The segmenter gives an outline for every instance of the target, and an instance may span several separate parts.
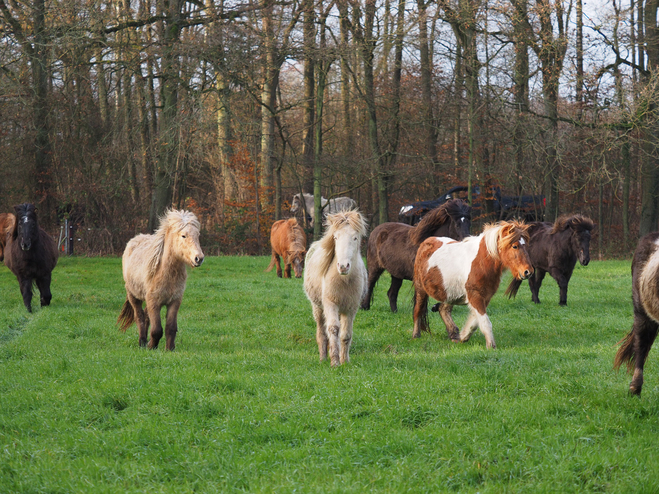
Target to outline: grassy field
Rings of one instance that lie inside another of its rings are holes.
[[[400,313],[390,314],[385,294],[389,280],[383,276],[371,311],[357,314],[351,363],[336,370],[318,362],[314,323],[299,280],[285,280],[264,272],[269,258],[209,257],[202,267],[191,272],[181,312],[175,353],[138,349],[136,327],[121,334],[114,325],[124,298],[119,258],[63,258],[54,272],[52,306],[26,313],[15,278],[0,265],[0,492],[323,492],[568,492],[572,491],[659,492],[659,359],[651,352],[642,399],[627,396],[629,376],[611,370],[617,342],[631,327],[631,279],[628,261],[594,262],[576,270],[565,307],[559,307],[557,283],[548,278],[540,294],[542,305],[532,305],[526,283],[514,302],[502,296],[509,274],[489,307],[498,349],[489,352],[479,331],[468,344],[451,344],[437,314],[431,314],[432,334],[413,341],[409,282],[401,289]],[[465,308],[455,308],[457,324],[464,322]]]

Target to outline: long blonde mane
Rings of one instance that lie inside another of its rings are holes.
[[[499,260],[499,251],[509,247],[512,243],[519,242],[522,238],[527,244],[529,240],[528,225],[517,220],[503,221],[494,224],[486,224],[483,231],[486,247],[489,255],[495,260]]]
[[[323,236],[318,242],[318,247],[324,251],[322,260],[319,267],[319,275],[324,276],[331,266],[335,253],[335,247],[334,234],[339,230],[346,228],[350,228],[356,232],[360,237],[366,236],[367,230],[367,222],[361,213],[356,210],[347,210],[327,215],[325,222],[326,230]]]
[[[147,261],[147,269],[149,276],[153,276],[158,270],[161,264],[165,248],[167,235],[172,232],[178,233],[190,225],[198,231],[200,228],[200,224],[196,216],[192,212],[183,210],[167,210],[164,215],[160,219],[159,228],[153,235],[152,251]]]
[[[298,222],[296,218],[290,218],[288,221],[289,227],[288,231],[289,251],[306,251],[306,236],[303,229]]]

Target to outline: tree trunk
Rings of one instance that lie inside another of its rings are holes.
[[[437,134],[433,109],[432,90],[433,61],[430,57],[428,30],[427,23],[427,4],[425,0],[417,0],[419,15],[418,21],[419,29],[419,35],[421,83],[423,110],[423,120],[425,148],[426,157],[434,170],[437,164],[437,152],[436,148]]]
[[[313,177],[314,139],[314,114],[315,100],[314,96],[315,78],[314,74],[315,70],[314,52],[315,48],[315,21],[314,0],[304,0],[303,9],[304,13],[303,26],[304,60],[304,70],[303,74],[304,84],[304,100],[303,104],[304,110],[303,120],[302,147],[302,158],[305,171],[305,185],[312,185],[307,182],[310,170]]]

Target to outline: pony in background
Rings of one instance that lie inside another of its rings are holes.
[[[314,226],[315,219],[314,196],[303,192],[302,197],[298,194],[294,195],[291,205],[290,212],[295,214],[299,211],[303,211],[310,227]],[[324,216],[341,211],[345,211],[354,209],[358,206],[353,199],[348,197],[338,197],[328,200],[321,196],[321,204]]]
[[[646,359],[659,330],[659,231],[645,236],[640,240],[633,257],[631,270],[632,274],[633,323],[631,331],[619,342],[620,346],[614,359],[614,369],[618,369],[624,362],[629,372],[633,371],[633,376],[629,388],[630,393],[634,395],[640,395],[643,384],[643,370]]]
[[[535,270],[535,275],[528,279],[533,303],[539,304],[539,291],[547,271],[559,284],[559,305],[563,306],[567,305],[567,287],[578,258],[582,266],[587,266],[590,260],[589,247],[591,232],[595,226],[592,220],[579,214],[561,216],[554,224],[547,222],[533,222],[528,224],[530,237],[528,249],[530,258]],[[510,298],[515,297],[523,280],[513,278],[505,293]]]
[[[199,244],[199,235],[200,223],[195,215],[188,211],[168,210],[161,219],[158,230],[152,235],[140,234],[129,241],[122,257],[122,265],[127,297],[118,320],[121,330],[125,331],[133,322],[137,323],[139,334],[139,346],[146,346],[149,323],[152,326],[148,348],[156,349],[163,334],[160,313],[163,306],[167,306],[165,332],[167,350],[174,350],[177,331],[177,316],[185,290],[187,275],[186,266],[197,267],[203,263],[204,255]],[[146,302],[146,313],[141,305]]]
[[[368,289],[361,305],[362,310],[369,310],[372,302],[374,288],[379,278],[386,269],[391,275],[391,285],[387,293],[392,313],[397,311],[397,299],[403,280],[412,280],[414,275],[414,262],[419,245],[429,236],[449,237],[459,241],[470,235],[471,217],[471,207],[461,199],[455,199],[447,202],[434,209],[424,217],[418,225],[413,227],[403,223],[389,222],[378,225],[369,236],[367,249]]]
[[[527,225],[517,221],[509,221],[486,226],[482,235],[467,238],[460,242],[444,237],[430,237],[423,242],[418,250],[415,262],[414,283],[414,338],[420,337],[421,331],[429,331],[427,308],[429,295],[441,303],[439,311],[451,340],[457,342],[467,342],[478,326],[485,337],[487,348],[496,348],[491,322],[486,312],[487,307],[498,288],[503,270],[509,268],[515,278],[526,279],[534,272],[526,248],[528,240]],[[461,333],[452,319],[451,312],[454,305],[468,305],[470,312]]]
[[[291,278],[291,265],[295,273],[295,278],[301,278],[304,265],[304,261],[306,253],[306,235],[303,229],[299,224],[296,218],[290,218],[277,221],[272,225],[270,238],[272,251],[272,258],[266,272],[271,271],[276,266],[277,277],[282,277],[282,271],[280,263],[280,256],[282,257],[285,265],[284,278]]]
[[[4,259],[4,250],[7,240],[7,236],[13,228],[15,223],[15,215],[8,213],[0,213],[0,261],[1,263]]]
[[[312,244],[307,254],[304,276],[304,291],[312,306],[313,315],[317,325],[316,337],[321,362],[327,358],[329,345],[329,354],[332,367],[349,361],[349,353],[353,332],[353,323],[363,296],[367,275],[360,251],[361,239],[366,236],[367,226],[365,219],[358,211],[343,211],[328,215],[326,219],[327,227],[323,237]]]
[[[17,278],[25,307],[31,313],[32,287],[35,282],[40,293],[41,307],[50,305],[52,297],[50,288],[52,272],[57,263],[58,257],[56,242],[39,226],[35,206],[29,203],[14,206],[15,213],[9,219],[5,218],[4,232],[6,232],[4,254],[4,261],[7,266]]]

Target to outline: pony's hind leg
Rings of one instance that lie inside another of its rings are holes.
[[[165,329],[166,343],[166,349],[172,351],[175,349],[175,340],[177,332],[177,315],[181,304],[181,300],[176,300],[171,303],[167,308]]]
[[[341,318],[341,324],[339,336],[341,344],[340,353],[340,363],[342,364],[350,361],[349,353],[353,334],[353,325],[355,314],[351,315],[344,315]]]
[[[23,300],[26,308],[28,312],[32,312],[31,304],[32,296],[33,296],[32,291],[32,280],[28,278],[19,278],[19,285]]]
[[[369,310],[372,302],[373,295],[373,291],[376,284],[384,269],[378,265],[376,265],[376,261],[369,258],[368,261],[368,286],[367,291],[362,300],[361,309],[365,310]]]
[[[422,331],[430,332],[428,321],[427,309],[428,303],[428,294],[420,287],[415,287],[414,298],[413,321],[414,321],[413,338],[419,338]]]
[[[139,338],[139,346],[144,348],[147,344],[147,334],[149,323],[148,317],[142,307],[143,301],[138,299],[131,294],[127,292],[127,298],[133,309],[138,330]]]
[[[646,359],[656,337],[659,329],[659,325],[644,314],[634,314],[633,332],[634,366],[634,371],[631,383],[629,389],[631,394],[640,396],[643,384],[643,372]]]
[[[50,288],[51,282],[51,273],[50,273],[36,280],[36,284],[39,290],[40,294],[40,302],[42,307],[50,305],[51,300],[52,296]]]
[[[399,291],[402,285],[403,280],[401,278],[397,278],[392,276],[391,279],[391,285],[387,293],[390,305],[391,312],[397,313],[397,299]]]
[[[325,329],[325,320],[323,311],[322,307],[317,306],[313,304],[313,315],[315,320],[317,324],[316,337],[319,353],[319,358],[321,362],[326,360],[328,351],[328,340],[327,335]]]
[[[446,327],[448,335],[451,340],[455,342],[460,342],[460,331],[458,327],[452,318],[452,310],[453,306],[449,304],[444,303],[440,303],[438,311]]]
[[[161,305],[147,300],[147,308],[148,317],[151,323],[150,341],[148,343],[148,348],[155,349],[158,347],[159,342],[163,335],[163,331],[160,314]]]

